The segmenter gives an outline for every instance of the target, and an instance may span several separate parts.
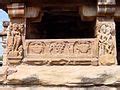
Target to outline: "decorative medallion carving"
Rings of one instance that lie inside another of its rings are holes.
[[[36,40],[26,40],[26,47],[27,47],[25,59],[23,61],[27,63],[27,64],[31,64],[46,65],[46,64],[51,65],[79,65],[84,64],[89,65],[91,64],[91,60],[96,61],[97,63],[97,58],[95,57],[97,57],[94,52],[96,51],[95,48],[95,39],[78,39],[80,40],[74,39],[53,39],[55,40],[47,39],[49,40],[45,39],[40,40],[34,39]],[[94,59],[96,60],[93,60]]]
[[[38,55],[39,53],[39,57],[41,55],[50,55],[48,56],[52,55],[50,56],[59,55],[66,56],[66,55],[70,57],[72,57],[69,55],[77,55],[79,56],[83,54],[86,55],[84,54],[88,54],[92,55],[92,48],[94,44],[94,41],[86,40],[84,41],[83,39],[82,41],[80,40],[75,41],[77,40],[66,40],[62,39],[64,40],[53,40],[55,41],[51,40],[53,41],[47,40],[39,40],[35,41],[37,40],[31,40],[33,41],[30,40],[26,41],[27,49],[27,55],[31,54]]]
[[[45,48],[46,44],[43,42],[31,42],[29,45],[30,51],[28,52],[35,54],[44,54],[45,50]]]
[[[85,42],[82,42],[76,41],[73,46],[74,48],[73,47],[73,52],[77,54],[82,53],[88,53],[91,48],[90,42],[89,41]]]

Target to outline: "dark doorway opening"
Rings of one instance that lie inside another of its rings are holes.
[[[27,21],[32,23],[29,23],[29,27],[27,29],[27,39],[63,39],[80,38],[94,38],[95,36],[94,30],[95,22],[96,21],[87,22],[89,21],[82,21],[79,14],[77,13],[79,12],[45,12],[41,22],[35,22]]]
[[[116,39],[117,51],[117,57],[118,63],[120,66],[120,22],[116,22]]]

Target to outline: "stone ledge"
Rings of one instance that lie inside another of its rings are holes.
[[[103,86],[99,86],[85,87],[62,87],[60,86],[61,87],[56,86],[58,87],[47,87],[38,85],[28,86],[20,86],[16,85],[18,86],[8,85],[1,85],[0,88],[0,90],[119,90],[120,88],[120,87],[113,87]]]
[[[26,85],[42,85],[46,85],[61,86],[59,85],[66,86],[83,86],[100,85],[120,85],[120,66],[33,66],[21,65],[16,67],[16,72],[14,72],[9,75],[8,75],[6,84]]]

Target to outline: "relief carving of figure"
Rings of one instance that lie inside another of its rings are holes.
[[[11,57],[15,56],[13,57],[17,56],[21,56],[23,52],[22,39],[22,33],[24,29],[24,25],[22,24],[13,23],[13,25],[11,22],[8,28],[7,39],[7,43],[8,51],[7,51],[9,56],[13,56]]]
[[[99,43],[98,41],[99,51],[99,61],[100,65],[112,65],[116,63],[115,56],[114,57],[115,52],[115,48],[114,44],[113,40],[114,42],[113,37],[113,32],[114,34],[113,29],[111,24],[111,26],[108,24],[102,24],[99,29],[98,32],[98,39]]]
[[[12,28],[12,24],[11,22],[7,29],[7,52],[10,53],[8,52],[12,51],[13,41],[12,32],[11,34]]]
[[[22,43],[21,30],[20,32],[19,25],[15,23],[16,24],[13,24],[12,36],[13,38],[13,50],[16,51],[18,50],[18,48]]]
[[[100,31],[98,33],[99,47],[99,55],[109,54],[113,54],[114,45],[113,42],[112,35],[111,31],[112,31],[111,27],[107,25],[103,25],[100,27]]]

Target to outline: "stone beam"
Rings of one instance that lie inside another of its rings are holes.
[[[79,7],[79,13],[81,17],[82,20],[85,21],[91,21],[95,20],[97,12],[97,7],[93,6],[88,6],[84,5],[81,7]]]
[[[44,14],[44,13],[41,7],[26,7],[26,9],[25,18],[32,19],[32,22],[40,22],[41,21]]]
[[[0,2],[0,4],[4,7],[11,2],[18,3],[23,3],[21,2],[27,3],[25,4],[29,7],[32,7],[37,8],[35,7],[40,7],[45,10],[47,9],[45,8],[52,8],[52,10],[64,11],[68,10],[70,11],[74,11],[79,10],[79,12],[81,16],[82,20],[87,21],[91,21],[95,20],[98,15],[108,15],[108,14],[110,15],[115,14],[112,16],[116,19],[115,20],[119,21],[120,19],[120,14],[119,9],[120,9],[119,5],[119,1],[117,1],[117,6],[115,2],[115,1],[110,2],[106,1],[108,2],[106,6],[99,2],[99,6],[98,9],[102,10],[98,12],[100,13],[99,14],[97,13],[97,9],[96,4],[97,4],[96,0],[91,1],[91,3],[88,3],[86,2],[90,0],[73,0],[67,1],[67,0],[63,2],[62,0],[58,0],[55,4],[55,1],[53,0],[49,2],[48,0],[39,0],[39,4],[38,2],[37,4],[38,1],[36,0],[37,1],[29,0],[12,0],[10,1],[6,0],[2,0],[2,2]],[[101,8],[105,8],[107,9],[99,9]],[[19,15],[21,16],[20,13]],[[106,7],[107,5],[107,8]],[[22,14],[22,11],[21,12]],[[107,13],[104,13],[105,12]]]

